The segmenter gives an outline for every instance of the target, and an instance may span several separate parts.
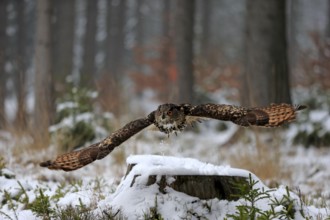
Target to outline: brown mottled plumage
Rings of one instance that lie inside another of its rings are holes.
[[[102,141],[80,150],[67,153],[59,156],[54,160],[50,160],[40,163],[40,166],[52,169],[61,169],[65,171],[70,171],[78,169],[92,162],[103,158],[113,151],[112,150],[137,133],[153,123],[161,132],[168,134],[173,132],[182,131],[185,127],[191,123],[191,119],[196,120],[203,118],[210,118],[219,120],[230,121],[238,125],[246,127],[250,126],[277,127],[287,122],[290,122],[295,119],[297,111],[304,109],[307,106],[295,106],[288,104],[271,104],[270,106],[261,108],[248,108],[229,105],[213,104],[204,104],[193,106],[189,104],[183,104],[179,105],[173,104],[164,104],[159,106],[157,110],[152,112],[146,117],[131,122],[127,124],[122,128],[116,131]]]

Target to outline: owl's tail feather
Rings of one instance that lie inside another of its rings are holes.
[[[292,105],[283,103],[281,104],[271,104],[270,106],[262,108],[253,108],[248,111],[248,112],[240,121],[243,126],[248,126],[250,125],[268,127],[277,127],[282,125],[288,122],[295,120],[296,116],[296,112],[304,109],[308,107],[304,105]]]

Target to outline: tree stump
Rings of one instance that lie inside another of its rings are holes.
[[[218,175],[176,175],[172,173],[170,174],[165,174],[149,175],[147,180],[144,186],[149,186],[155,184],[159,185],[159,192],[165,194],[167,193],[167,187],[171,188],[176,191],[184,193],[190,196],[196,197],[203,200],[207,200],[216,198],[220,200],[226,200],[231,201],[239,199],[241,192],[237,187],[237,185],[248,184],[247,177],[240,176]],[[137,178],[143,174],[135,173],[132,181],[129,187],[134,187]],[[136,164],[128,164],[126,176],[129,174]]]

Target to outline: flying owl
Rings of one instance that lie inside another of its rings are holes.
[[[203,104],[199,105],[181,104],[180,105],[168,103],[162,105],[145,117],[130,122],[120,129],[111,134],[103,140],[88,147],[75,151],[60,155],[54,160],[50,160],[40,163],[40,166],[51,169],[69,171],[75,170],[87,165],[96,160],[100,160],[112,152],[115,148],[140,131],[153,124],[162,132],[168,134],[184,130],[191,122],[204,118],[208,118],[226,121],[230,121],[238,125],[246,127],[252,126],[269,127],[277,127],[287,122],[294,120],[296,116],[296,112],[307,107],[300,105],[295,106],[288,104],[272,104],[268,107],[256,108],[249,108],[230,105],[216,104]]]

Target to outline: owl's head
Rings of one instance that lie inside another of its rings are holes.
[[[155,124],[158,129],[162,132],[169,134],[169,133],[183,130],[186,126],[186,122],[184,110],[182,107],[174,104],[164,104],[159,106],[155,113]]]

